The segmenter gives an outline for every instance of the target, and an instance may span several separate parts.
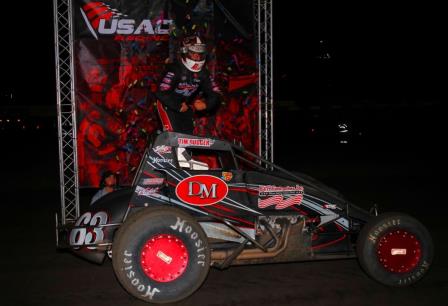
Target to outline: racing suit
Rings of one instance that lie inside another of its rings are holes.
[[[194,125],[193,122],[193,111],[191,104],[200,91],[206,100],[207,105],[205,112],[212,110],[217,106],[219,102],[220,90],[211,76],[209,71],[205,68],[198,72],[193,72],[189,70],[179,61],[168,66],[166,71],[156,93],[157,100],[157,108],[163,125],[163,129],[167,131],[174,131],[189,134],[193,134]],[[189,107],[186,112],[179,112],[184,101]]]

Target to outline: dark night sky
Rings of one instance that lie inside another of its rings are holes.
[[[16,1],[9,2],[9,7],[5,8],[0,21],[0,25],[2,29],[2,45],[1,49],[2,67],[2,83],[0,87],[3,90],[12,89],[15,94],[15,104],[32,105],[55,105],[55,81],[53,31],[53,11],[52,0],[46,1],[34,1],[27,3]]]
[[[428,98],[438,99],[445,95],[446,65],[446,35],[442,8],[428,5],[412,6],[409,1],[406,5],[394,7],[390,5],[376,5],[360,7],[352,6],[341,7],[322,5],[318,7],[299,7],[294,10],[280,4],[275,7],[274,18],[276,18],[275,29],[276,61],[275,66],[280,98],[288,99],[303,94],[308,97],[316,94],[339,95],[349,95],[359,97],[404,97],[413,99]],[[314,58],[319,55],[319,40],[325,40],[331,59],[325,62]],[[289,41],[293,39],[297,43],[294,47]],[[324,86],[330,80],[332,87]],[[289,90],[290,86],[296,90]]]
[[[324,96],[348,96],[353,99],[368,98],[390,99],[399,98],[419,100],[424,99],[443,100],[446,96],[445,90],[446,70],[446,35],[442,8],[428,4],[395,6],[374,4],[361,6],[329,6],[322,2],[312,6],[304,5],[297,1],[293,10],[287,1],[274,0],[275,95],[277,99],[298,101],[302,103]],[[21,4],[15,2],[1,22],[3,31],[2,54],[3,63],[2,76],[2,88],[14,88],[18,104],[54,104],[54,78],[52,1],[33,2],[27,3],[28,10],[20,9]],[[327,62],[317,58],[321,52],[319,44],[320,39],[325,42],[325,50],[332,57]],[[30,38],[37,38],[39,42],[30,42]],[[20,18],[14,12],[20,12]]]

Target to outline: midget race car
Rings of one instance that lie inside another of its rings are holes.
[[[337,191],[306,175],[288,171],[246,150],[241,146],[221,140],[165,131],[157,136],[145,152],[132,186],[111,193],[98,200],[72,224],[57,225],[57,245],[61,248],[68,248],[81,257],[100,264],[109,256],[112,260],[114,271],[119,282],[134,297],[152,303],[165,303],[179,301],[194,293],[205,280],[211,266],[221,269],[236,265],[336,259],[357,257],[361,266],[369,276],[385,285],[402,287],[413,284],[423,277],[430,267],[433,255],[433,246],[429,231],[413,217],[400,213],[378,214],[376,209],[367,211],[352,204]]]

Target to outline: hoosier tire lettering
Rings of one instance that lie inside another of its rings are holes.
[[[210,251],[208,247],[207,238],[202,228],[195,219],[179,209],[168,207],[150,207],[130,215],[116,233],[112,248],[113,257],[112,258],[114,270],[118,280],[127,291],[136,298],[154,303],[172,303],[185,298],[190,295],[200,287],[207,276],[210,266]]]
[[[415,273],[409,276],[398,280],[397,286],[403,286],[414,283],[415,282],[419,280],[427,271],[430,265],[428,262],[425,261],[424,260],[419,269],[415,271]]]
[[[205,245],[204,244],[203,241],[199,238],[199,234],[197,232],[193,231],[192,227],[189,225],[185,225],[187,221],[180,218],[178,216],[175,224],[170,226],[172,229],[177,231],[180,233],[184,233],[188,234],[189,238],[194,241],[194,245],[196,248],[197,264],[200,265],[205,266],[206,262],[205,261],[206,257],[205,252],[205,248],[201,246]]]
[[[369,241],[373,243],[376,243],[377,241],[378,235],[380,235],[384,230],[393,226],[397,226],[400,225],[401,220],[399,219],[394,219],[390,220],[377,227],[377,229],[370,234],[369,235]]]
[[[135,277],[136,274],[133,269],[132,263],[132,253],[131,253],[126,250],[125,250],[123,255],[125,256],[123,260],[123,262],[125,265],[124,269],[125,271],[129,271],[126,275],[131,282],[132,285],[140,292],[146,292],[141,296],[144,298],[149,298],[149,300],[152,300],[155,294],[160,292],[161,291],[157,288],[153,287],[153,288],[149,285],[144,285],[139,279]]]

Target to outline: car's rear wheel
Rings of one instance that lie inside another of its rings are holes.
[[[126,290],[132,295],[147,302],[158,303],[174,302],[185,298],[197,290],[206,278],[210,265],[210,251],[207,244],[207,237],[199,224],[189,215],[177,209],[162,207],[145,209],[128,219],[119,230],[114,239],[112,257],[114,271],[119,281]]]
[[[358,238],[357,245],[357,253],[360,264],[365,271],[374,279],[386,285],[400,287],[410,285],[421,279],[427,272],[431,264],[433,256],[433,245],[431,237],[426,228],[417,220],[405,214],[399,213],[386,213],[373,218],[363,227]]]

